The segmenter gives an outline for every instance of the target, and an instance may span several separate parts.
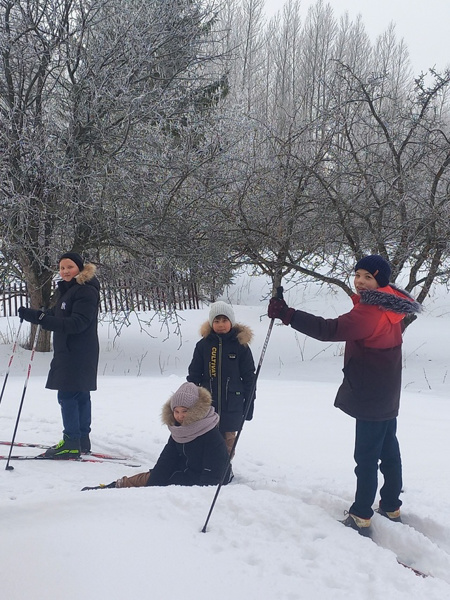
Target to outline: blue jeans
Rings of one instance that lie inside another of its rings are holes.
[[[357,479],[357,488],[354,502],[349,512],[363,518],[371,518],[373,514],[372,506],[375,500],[378,484],[378,464],[380,460],[380,470],[384,478],[384,484],[380,490],[380,507],[389,512],[397,510],[403,504],[399,498],[402,488],[402,468],[399,444],[396,436],[397,424],[397,418],[386,421],[366,421],[356,420],[356,432],[354,457],[356,464],[355,472]]]
[[[58,391],[58,401],[61,407],[61,411],[64,430],[63,432],[65,436],[71,439],[79,439],[89,434],[91,422],[91,401],[90,392],[68,392]]]

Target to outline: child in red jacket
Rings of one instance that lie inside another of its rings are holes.
[[[418,313],[421,307],[409,294],[388,283],[391,271],[388,261],[378,255],[369,255],[358,261],[355,268],[354,286],[357,294],[352,297],[354,306],[351,311],[334,319],[326,319],[288,307],[284,300],[272,298],[269,305],[268,317],[281,319],[284,324],[316,339],[324,341],[345,341],[344,378],[335,400],[335,406],[356,419],[355,457],[357,484],[355,499],[343,523],[364,535],[370,535],[370,525],[378,482],[378,462],[384,478],[384,484],[380,490],[379,513],[394,521],[399,521],[401,501],[399,497],[402,487],[402,466],[399,446],[396,433],[401,386],[401,368],[402,320],[408,314]]]

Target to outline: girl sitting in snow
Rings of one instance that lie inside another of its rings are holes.
[[[351,311],[334,319],[327,319],[288,307],[283,299],[271,298],[267,316],[281,319],[285,325],[321,341],[345,341],[344,378],[335,400],[335,406],[356,419],[355,457],[357,484],[355,499],[343,523],[364,535],[370,535],[369,529],[373,513],[372,506],[376,496],[378,461],[384,478],[384,484],[380,491],[381,498],[378,512],[394,521],[399,521],[401,501],[399,497],[402,487],[402,466],[399,446],[396,433],[401,385],[401,368],[402,320],[406,315],[419,312],[421,307],[406,293],[389,284],[391,269],[389,263],[379,255],[369,255],[359,260],[355,266],[354,282],[356,293],[352,298],[354,307]]]
[[[106,488],[123,488],[149,486],[165,486],[172,485],[195,486],[216,485],[220,483],[230,461],[225,442],[218,429],[219,417],[211,405],[211,395],[207,390],[187,381],[178,389],[164,405],[162,411],[162,421],[168,428],[171,434],[169,439],[154,467],[150,471],[129,477],[125,476],[109,484],[83,488],[83,490]],[[228,472],[223,483],[229,483]]]

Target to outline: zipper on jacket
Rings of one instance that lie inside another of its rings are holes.
[[[222,398],[221,389],[221,382],[222,376],[221,372],[222,364],[222,340],[221,336],[217,336],[219,340],[218,354],[217,375],[217,397],[218,413],[220,417],[221,411]]]

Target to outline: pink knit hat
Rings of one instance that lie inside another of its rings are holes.
[[[195,405],[198,400],[199,396],[199,390],[198,386],[191,382],[184,382],[180,387],[173,395],[170,400],[170,406],[173,411],[175,407],[180,407],[190,408]]]

